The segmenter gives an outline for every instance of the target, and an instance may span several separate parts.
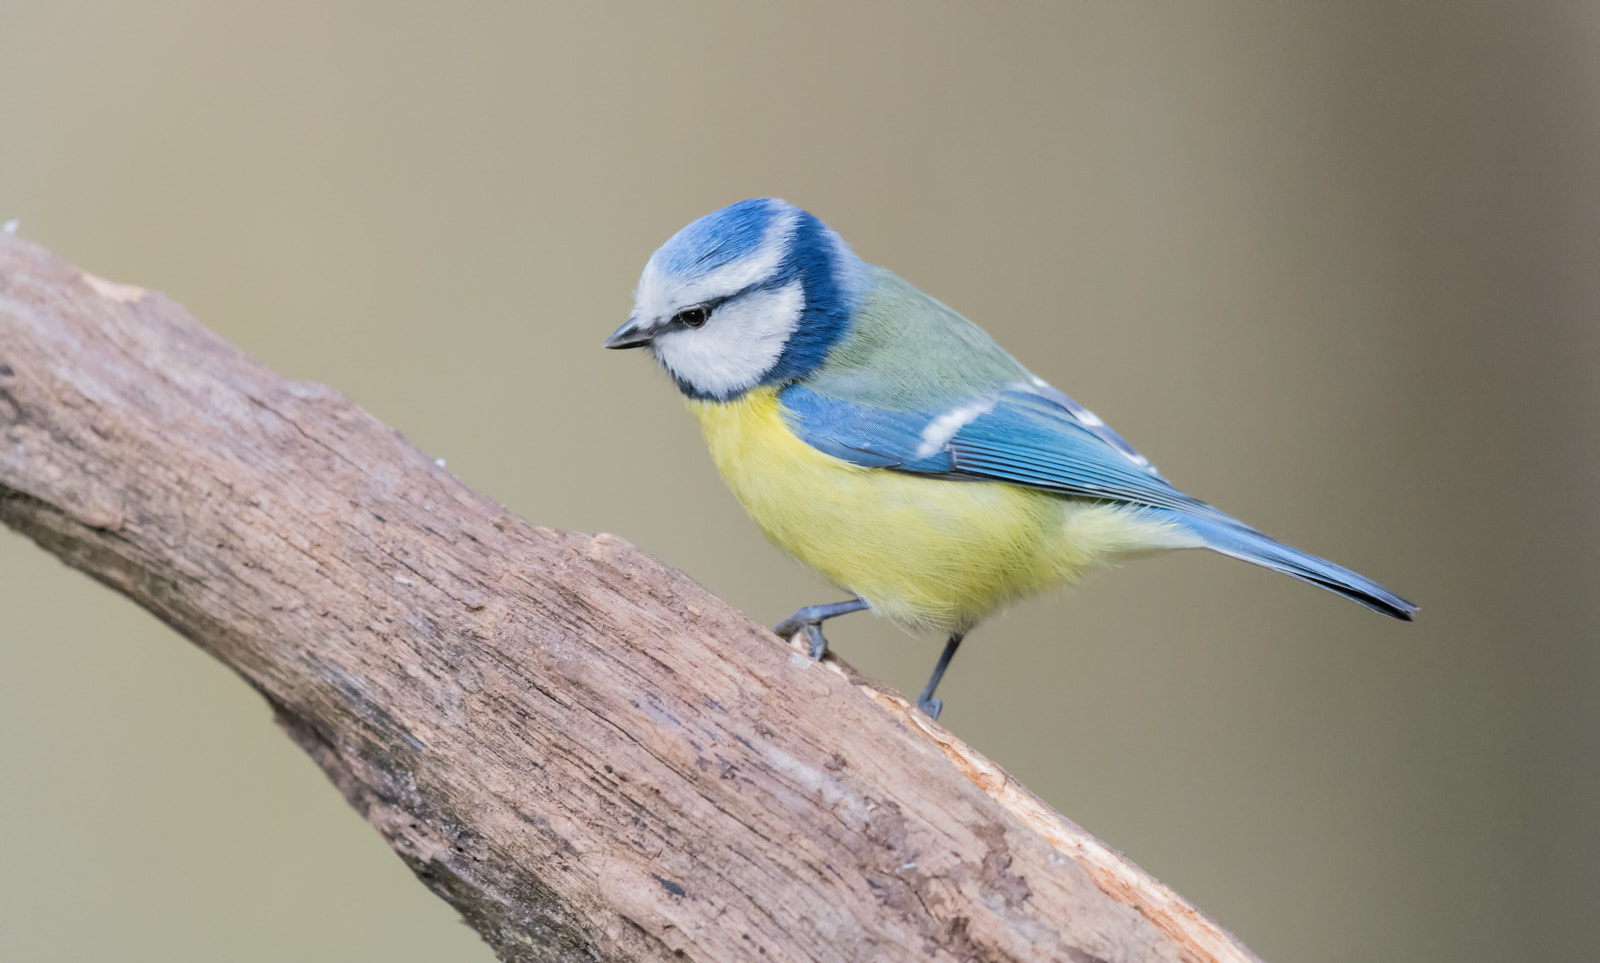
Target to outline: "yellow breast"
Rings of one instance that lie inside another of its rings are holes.
[[[1114,556],[1180,546],[1170,528],[1129,507],[1074,499],[1002,483],[960,482],[857,466],[818,451],[799,439],[785,423],[774,389],[762,387],[729,402],[689,400],[723,479],[770,541],[834,583],[868,601],[876,612],[909,627],[963,632],[997,608],[1024,595],[1077,579],[1088,569]]]

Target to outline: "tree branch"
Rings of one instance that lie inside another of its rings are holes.
[[[1255,960],[1232,936],[911,707],[834,660],[816,665],[682,574],[613,537],[536,528],[466,486],[335,390],[286,381],[208,332],[166,296],[97,279],[18,238],[0,235],[0,520],[150,611],[239,673],[275,707],[280,722],[427,885],[458,909],[506,961],[515,960],[1065,960]]]

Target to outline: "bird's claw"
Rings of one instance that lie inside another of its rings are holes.
[[[922,699],[917,702],[917,707],[932,719],[937,721],[942,710],[942,699]]]
[[[820,620],[805,621],[791,617],[774,628],[774,633],[787,641],[792,641],[797,637],[807,644],[809,657],[815,661],[820,661],[827,652],[828,643],[822,631]]]
[[[820,623],[808,623],[800,632],[801,637],[807,641],[809,657],[814,661],[820,661],[827,652],[828,643],[822,632]]]
[[[803,607],[775,627],[774,633],[789,642],[797,635],[807,643],[810,658],[820,661],[827,652],[828,643],[821,630],[821,624],[824,620],[868,608],[867,603],[857,598],[838,603]]]
[[[794,635],[802,630],[808,623],[794,615],[778,624],[773,630],[774,634],[786,641],[790,640]]]

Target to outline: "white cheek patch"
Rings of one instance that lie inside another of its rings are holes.
[[[799,321],[804,305],[802,284],[797,280],[779,289],[753,292],[717,307],[703,328],[671,330],[657,337],[650,346],[658,361],[682,381],[704,394],[723,397],[751,388],[774,367]]]
[[[918,458],[926,458],[934,454],[950,441],[959,430],[993,409],[998,401],[998,397],[990,397],[951,409],[931,420],[921,433],[919,445],[914,454]]]

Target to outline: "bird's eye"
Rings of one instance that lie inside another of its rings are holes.
[[[690,328],[698,328],[704,325],[709,318],[710,313],[709,309],[703,306],[697,306],[677,313],[672,319],[674,323]]]

